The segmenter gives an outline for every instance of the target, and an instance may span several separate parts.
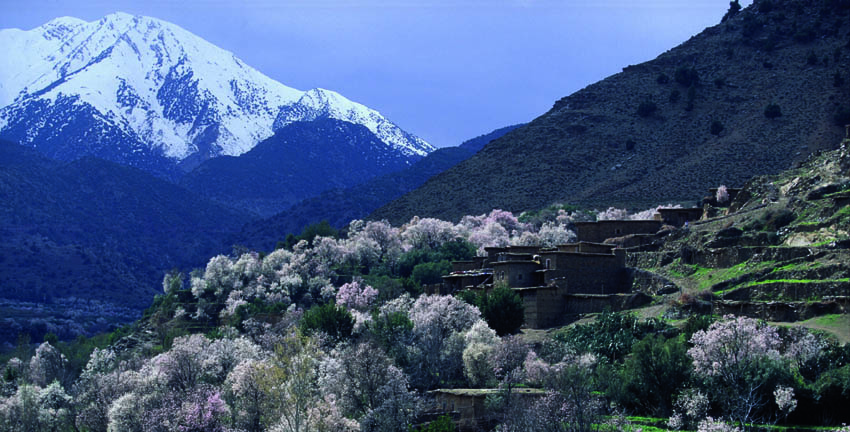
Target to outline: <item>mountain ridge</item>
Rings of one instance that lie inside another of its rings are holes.
[[[692,203],[709,187],[741,185],[753,175],[774,173],[839,140],[843,133],[835,113],[850,101],[850,89],[841,72],[848,70],[850,29],[847,6],[840,2],[812,5],[804,1],[788,0],[780,2],[758,1],[723,22],[706,30],[648,62],[624,67],[622,71],[557,101],[550,110],[525,126],[495,140],[471,158],[428,181],[424,186],[377,210],[369,217],[401,223],[414,215],[455,219],[465,214],[479,214],[495,207],[518,212],[560,202],[586,206],[647,207],[669,202]],[[770,119],[764,112],[769,105],[776,105],[783,115]]]
[[[427,142],[403,130],[377,112],[332,91],[319,88],[306,91],[296,90],[271,79],[227,52],[175,25],[154,18],[117,13],[92,22],[68,18],[58,18],[32,30],[0,29],[0,49],[6,52],[20,52],[23,57],[0,62],[0,134],[5,139],[42,148],[48,156],[68,160],[88,154],[162,173],[175,168],[167,165],[194,157],[182,169],[189,170],[207,158],[245,153],[276,130],[294,121],[333,118],[363,125],[372,131],[389,147],[407,156],[423,156],[434,149]],[[136,153],[156,159],[150,163]]]

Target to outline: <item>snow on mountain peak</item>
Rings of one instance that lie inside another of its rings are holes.
[[[61,118],[37,121],[21,126],[20,115],[55,115],[61,100],[65,111],[89,105],[115,128],[168,157],[179,160],[200,152],[209,156],[242,154],[283,126],[295,121],[329,117],[364,125],[390,146],[408,155],[425,155],[434,148],[422,140],[403,131],[377,112],[329,90],[315,89],[304,92],[283,85],[247,65],[232,54],[211,44],[178,26],[153,18],[117,12],[90,23],[73,17],[60,17],[32,30],[0,30],[0,52],[15,52],[15,57],[6,56],[0,62],[0,131],[14,123],[27,130],[26,137],[38,136],[47,123],[62,130]]]

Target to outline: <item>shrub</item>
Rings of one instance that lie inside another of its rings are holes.
[[[443,260],[438,262],[431,262],[418,264],[413,269],[411,276],[414,282],[420,285],[424,285],[440,283],[442,280],[442,276],[451,272],[452,267],[450,262],[446,260]]]
[[[658,84],[667,84],[670,82],[670,78],[666,74],[662,73],[658,75],[657,80],[656,80]]]
[[[730,1],[729,8],[723,17],[722,16],[721,23],[726,21],[738,13],[742,8],[738,0]]]
[[[714,135],[718,135],[724,130],[724,126],[720,121],[716,120],[714,120],[711,124],[710,129],[710,133]]]
[[[682,66],[678,68],[675,72],[674,77],[675,81],[680,84],[687,87],[699,84],[699,75],[696,69],[692,67],[690,68]]]
[[[503,336],[516,333],[524,322],[524,308],[523,303],[519,295],[512,289],[504,285],[496,287],[492,292],[481,297],[479,307],[484,319],[492,329],[494,329],[499,336]]]
[[[725,86],[726,82],[724,78],[720,77],[714,80],[714,83],[717,88],[721,88]]]
[[[301,325],[306,334],[313,334],[317,332],[322,332],[326,334],[335,341],[345,340],[350,337],[354,326],[354,319],[350,313],[343,307],[328,303],[328,304],[315,306],[306,311],[303,316]]]
[[[847,107],[839,108],[835,113],[833,118],[834,122],[837,126],[844,126],[850,123],[850,106],[845,106]]]
[[[780,107],[776,104],[768,104],[764,111],[764,115],[769,119],[777,118],[782,116],[782,112]]]
[[[817,65],[819,61],[818,56],[817,54],[812,51],[811,50],[807,56],[807,60],[806,61],[808,65],[812,66]]]
[[[836,71],[833,76],[833,86],[836,87],[840,87],[844,84],[845,80],[844,79],[839,71]]]
[[[653,101],[649,100],[644,100],[646,101],[641,102],[638,107],[637,114],[641,117],[645,118],[651,115],[657,111],[657,105]]]
[[[670,103],[674,104],[680,100],[681,96],[681,92],[677,89],[673,89],[670,94],[668,99]]]

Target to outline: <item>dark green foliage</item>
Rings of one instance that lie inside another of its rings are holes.
[[[456,427],[452,419],[449,415],[440,415],[437,419],[418,429],[414,429],[413,432],[456,432]]]
[[[726,21],[738,13],[742,8],[738,0],[730,1],[729,8],[722,18],[721,23]]]
[[[760,13],[765,14],[769,13],[773,11],[775,7],[772,1],[768,0],[762,0],[762,1],[758,3],[758,9]]]
[[[658,75],[656,80],[658,84],[667,84],[671,81],[670,80],[669,76],[663,73],[662,73]]]
[[[329,303],[327,304],[314,306],[305,312],[302,318],[301,325],[301,329],[308,335],[321,332],[329,336],[332,340],[337,341],[348,339],[351,335],[354,324],[354,320],[351,314],[343,307]]]
[[[675,71],[674,78],[676,82],[686,87],[694,86],[699,84],[700,79],[698,71],[692,67],[686,67],[682,66]]]
[[[656,112],[658,107],[657,107],[656,103],[650,100],[645,100],[639,104],[637,111],[637,115],[644,118],[650,116]]]
[[[471,243],[459,237],[458,239],[444,243],[439,249],[438,252],[441,258],[450,261],[456,261],[469,260],[476,256],[477,248]]]
[[[372,313],[372,320],[367,323],[367,327],[370,333],[378,344],[386,350],[389,355],[395,359],[397,364],[404,367],[406,364],[407,347],[412,343],[413,337],[412,332],[414,325],[413,323],[404,312],[394,312],[387,314],[381,314],[377,310]]]
[[[412,270],[411,277],[416,284],[423,285],[427,285],[440,283],[442,280],[442,276],[450,273],[452,269],[451,261],[446,260],[442,260],[435,262],[427,262],[416,265]]]
[[[451,271],[450,262],[472,259],[476,253],[476,248],[470,243],[462,238],[445,243],[436,251],[425,249],[414,249],[402,255],[399,260],[398,265],[398,274],[403,278],[412,277],[414,268],[420,264],[425,263],[432,263],[441,261],[445,261],[449,262],[448,270],[445,274]]]
[[[594,323],[577,325],[555,335],[556,339],[567,344],[579,352],[592,352],[611,361],[617,361],[623,359],[631,350],[633,344],[647,335],[671,330],[664,322],[654,318],[639,320],[634,314],[627,313],[602,312]]]
[[[660,335],[650,335],[633,345],[631,353],[625,361],[620,373],[621,392],[610,396],[624,406],[657,417],[668,417],[672,414],[673,396],[688,383],[692,360],[687,353],[688,347],[680,337],[666,338]]]
[[[837,424],[847,422],[850,415],[847,411],[847,407],[850,406],[850,365],[845,365],[838,368],[829,370],[819,376],[813,386],[816,398],[825,416],[832,417],[822,419],[827,423]]]
[[[714,83],[717,88],[721,88],[725,86],[726,82],[724,78],[716,78],[714,81]]]
[[[765,107],[764,114],[768,119],[774,119],[782,116],[782,112],[780,106],[776,104],[770,104]]]
[[[630,139],[626,141],[626,150],[629,151],[633,151],[635,148],[636,143],[634,140]]]
[[[687,320],[681,331],[685,340],[690,340],[691,336],[698,331],[704,331],[708,329],[711,324],[716,320],[712,315],[692,315]]]
[[[327,220],[323,220],[320,222],[311,224],[305,227],[298,236],[293,235],[292,233],[288,234],[284,242],[278,242],[275,249],[285,248],[291,250],[299,241],[304,240],[311,244],[315,238],[320,236],[325,237],[339,238],[339,231],[330,225]]]
[[[836,71],[833,76],[833,86],[835,87],[839,87],[843,86],[845,81],[840,72],[841,71]]]
[[[490,327],[500,336],[504,336],[518,332],[524,321],[524,306],[521,298],[514,290],[506,286],[502,285],[495,288],[490,292],[480,297],[478,301],[478,305],[483,317]]]
[[[724,130],[724,126],[721,121],[715,120],[711,123],[710,129],[710,133],[714,135],[718,135]]]

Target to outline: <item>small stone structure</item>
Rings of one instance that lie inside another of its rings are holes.
[[[486,399],[488,395],[494,395],[498,393],[499,389],[439,389],[428,392],[431,399],[431,411],[453,414],[459,431],[478,431],[489,430],[494,425],[496,420],[486,408]],[[525,388],[514,388],[511,396],[526,400],[545,396],[545,391],[539,389]]]
[[[700,220],[703,215],[703,208],[659,208],[656,218],[669,226],[682,227],[689,223]]]

